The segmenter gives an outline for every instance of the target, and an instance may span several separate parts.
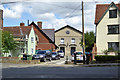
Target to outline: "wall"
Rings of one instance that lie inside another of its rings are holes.
[[[109,16],[109,11],[108,11],[100,22],[97,26],[96,42],[97,50],[97,54],[104,52],[102,51],[108,49],[108,42],[118,42],[118,37],[119,39],[120,34],[109,34],[108,36],[108,26],[106,25],[110,25],[119,24],[118,21],[120,20],[120,13],[119,12],[116,13],[119,13],[117,16],[117,18],[114,18],[110,19]],[[115,7],[111,7],[110,10],[115,9]],[[119,41],[120,43],[120,40]]]
[[[0,30],[3,26],[3,10],[0,10]]]
[[[29,35],[28,42],[28,53],[29,55],[34,54],[35,54],[36,39],[35,34],[33,27],[32,27]],[[33,37],[33,42],[31,42],[31,37]],[[31,48],[32,49],[33,47],[33,54],[32,52]]]
[[[57,46],[60,45],[61,42],[60,43],[61,38],[64,38],[64,44],[69,46],[63,46],[65,47],[65,56],[71,56],[71,53],[70,53],[72,45],[71,48],[69,45],[71,44],[71,39],[74,38],[75,38],[75,43],[77,46],[76,47],[76,51],[81,51],[82,49],[79,43],[80,43],[82,38],[82,34],[81,34],[78,32],[77,32],[74,30],[70,28],[65,28],[55,33],[55,42]],[[66,34],[67,29],[68,30],[70,31],[70,34]],[[60,51],[60,46],[59,47],[58,51],[59,49]]]
[[[49,42],[49,40],[44,36],[46,35],[43,35],[35,26],[34,29],[35,33],[38,38],[37,42],[36,43],[36,50],[52,50],[52,48],[54,52],[55,50],[55,45],[54,44]]]

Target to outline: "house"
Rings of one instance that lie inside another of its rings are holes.
[[[32,55],[36,53],[36,50],[48,50],[55,51],[57,47],[55,44],[54,35],[54,29],[42,29],[42,22],[37,22],[38,24],[37,26],[33,21],[29,26],[25,26],[25,25],[24,23],[20,23],[20,26],[8,27],[3,27],[3,31],[10,31],[13,35],[15,42],[16,40],[19,45],[19,46],[18,48],[20,49],[15,49],[18,51],[16,53],[20,54],[21,53],[25,53],[29,55]]]
[[[71,54],[73,54],[73,52],[78,51],[82,51],[82,48],[80,44],[82,37],[82,32],[68,25],[65,26],[55,31],[55,43],[58,47],[57,51],[58,50],[62,50],[65,54],[65,56],[67,56],[71,57]]]
[[[96,29],[96,43],[97,51],[97,55],[102,55],[102,54],[104,50],[113,49],[115,51],[116,51],[120,50],[120,3],[116,4],[113,2],[110,4],[97,4],[96,7],[95,21]]]
[[[0,29],[2,29],[3,25],[3,10],[0,9]]]
[[[40,20],[38,23],[37,21],[37,25],[33,22],[29,25],[33,25],[34,26],[34,30],[36,35],[36,50],[47,50],[56,51],[57,45],[56,47],[55,40],[54,41],[55,37],[54,29],[42,29],[42,23]]]
[[[25,26],[24,23],[20,23],[20,26],[3,27],[3,31],[7,31],[11,32],[14,38],[14,39],[18,45],[18,47],[16,47],[15,51],[14,49],[15,53],[19,54],[22,53],[26,53],[30,55],[33,54],[35,54],[36,46],[36,38],[34,28],[33,26]],[[4,55],[6,56],[11,55],[11,53],[7,54],[9,55]]]
[[[3,24],[3,10],[0,9],[0,54],[3,52],[1,52],[2,40],[2,36],[1,36]]]

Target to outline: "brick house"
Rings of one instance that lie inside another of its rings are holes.
[[[106,50],[110,49],[111,48],[115,51],[116,51],[120,50],[120,4],[118,4],[120,3],[116,4],[113,2],[110,4],[97,4],[96,7],[95,23],[96,27],[96,43],[97,51],[97,55],[102,55],[103,51]],[[114,53],[113,54],[114,56]]]
[[[42,22],[37,22],[38,25],[37,25],[33,22],[29,25],[33,25],[34,27],[35,32],[36,36],[36,42],[37,40],[36,45],[36,50],[50,50],[55,51],[57,47],[55,43],[54,37],[55,39],[54,29],[42,29]]]
[[[0,29],[2,29],[3,25],[3,10],[0,9]]]
[[[17,49],[15,50],[18,50],[17,53],[25,53],[31,55],[35,54],[36,50],[48,50],[55,51],[57,47],[55,44],[54,35],[54,29],[42,29],[42,22],[38,22],[38,25],[36,25],[33,21],[29,26],[25,26],[24,23],[20,23],[20,26],[8,27],[3,27],[3,31],[9,31],[13,34],[14,40],[16,40],[20,47]],[[11,53],[7,54],[10,55],[10,54]]]

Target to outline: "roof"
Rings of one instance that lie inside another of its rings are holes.
[[[74,30],[81,34],[82,34],[82,32],[68,25],[65,26],[55,31],[55,33],[65,28],[69,28]]]
[[[33,22],[29,25],[34,25],[45,37],[50,41],[48,42],[52,42],[56,47],[57,49],[57,46],[54,41],[53,34],[54,29],[42,29],[42,30]],[[50,33],[50,31],[51,31],[51,32]],[[53,35],[50,35],[51,34]],[[52,37],[51,38],[51,36],[52,36]]]
[[[21,28],[23,35],[23,36],[28,35],[29,35],[31,28],[30,26],[20,26],[22,27],[18,26],[14,26],[16,27],[3,27],[3,31],[10,31],[13,35],[15,37],[20,37],[21,35],[20,28]]]
[[[114,4],[114,2],[110,3],[112,4],[97,4],[96,7],[95,22],[95,24],[98,24],[103,17],[112,5],[114,5],[120,12],[120,4],[118,3],[119,4]]]
[[[33,25],[45,36],[49,41],[50,42],[54,43],[50,37],[50,35],[48,35],[47,36],[48,32],[47,30],[45,34],[45,30],[43,33],[43,30],[42,30],[33,22],[29,25]]]
[[[42,29],[42,30],[54,43],[54,29]]]

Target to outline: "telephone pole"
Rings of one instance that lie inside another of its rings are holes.
[[[84,12],[83,1],[82,2],[82,29],[83,35],[82,33],[83,45],[83,64],[85,64],[85,45],[84,32]]]

